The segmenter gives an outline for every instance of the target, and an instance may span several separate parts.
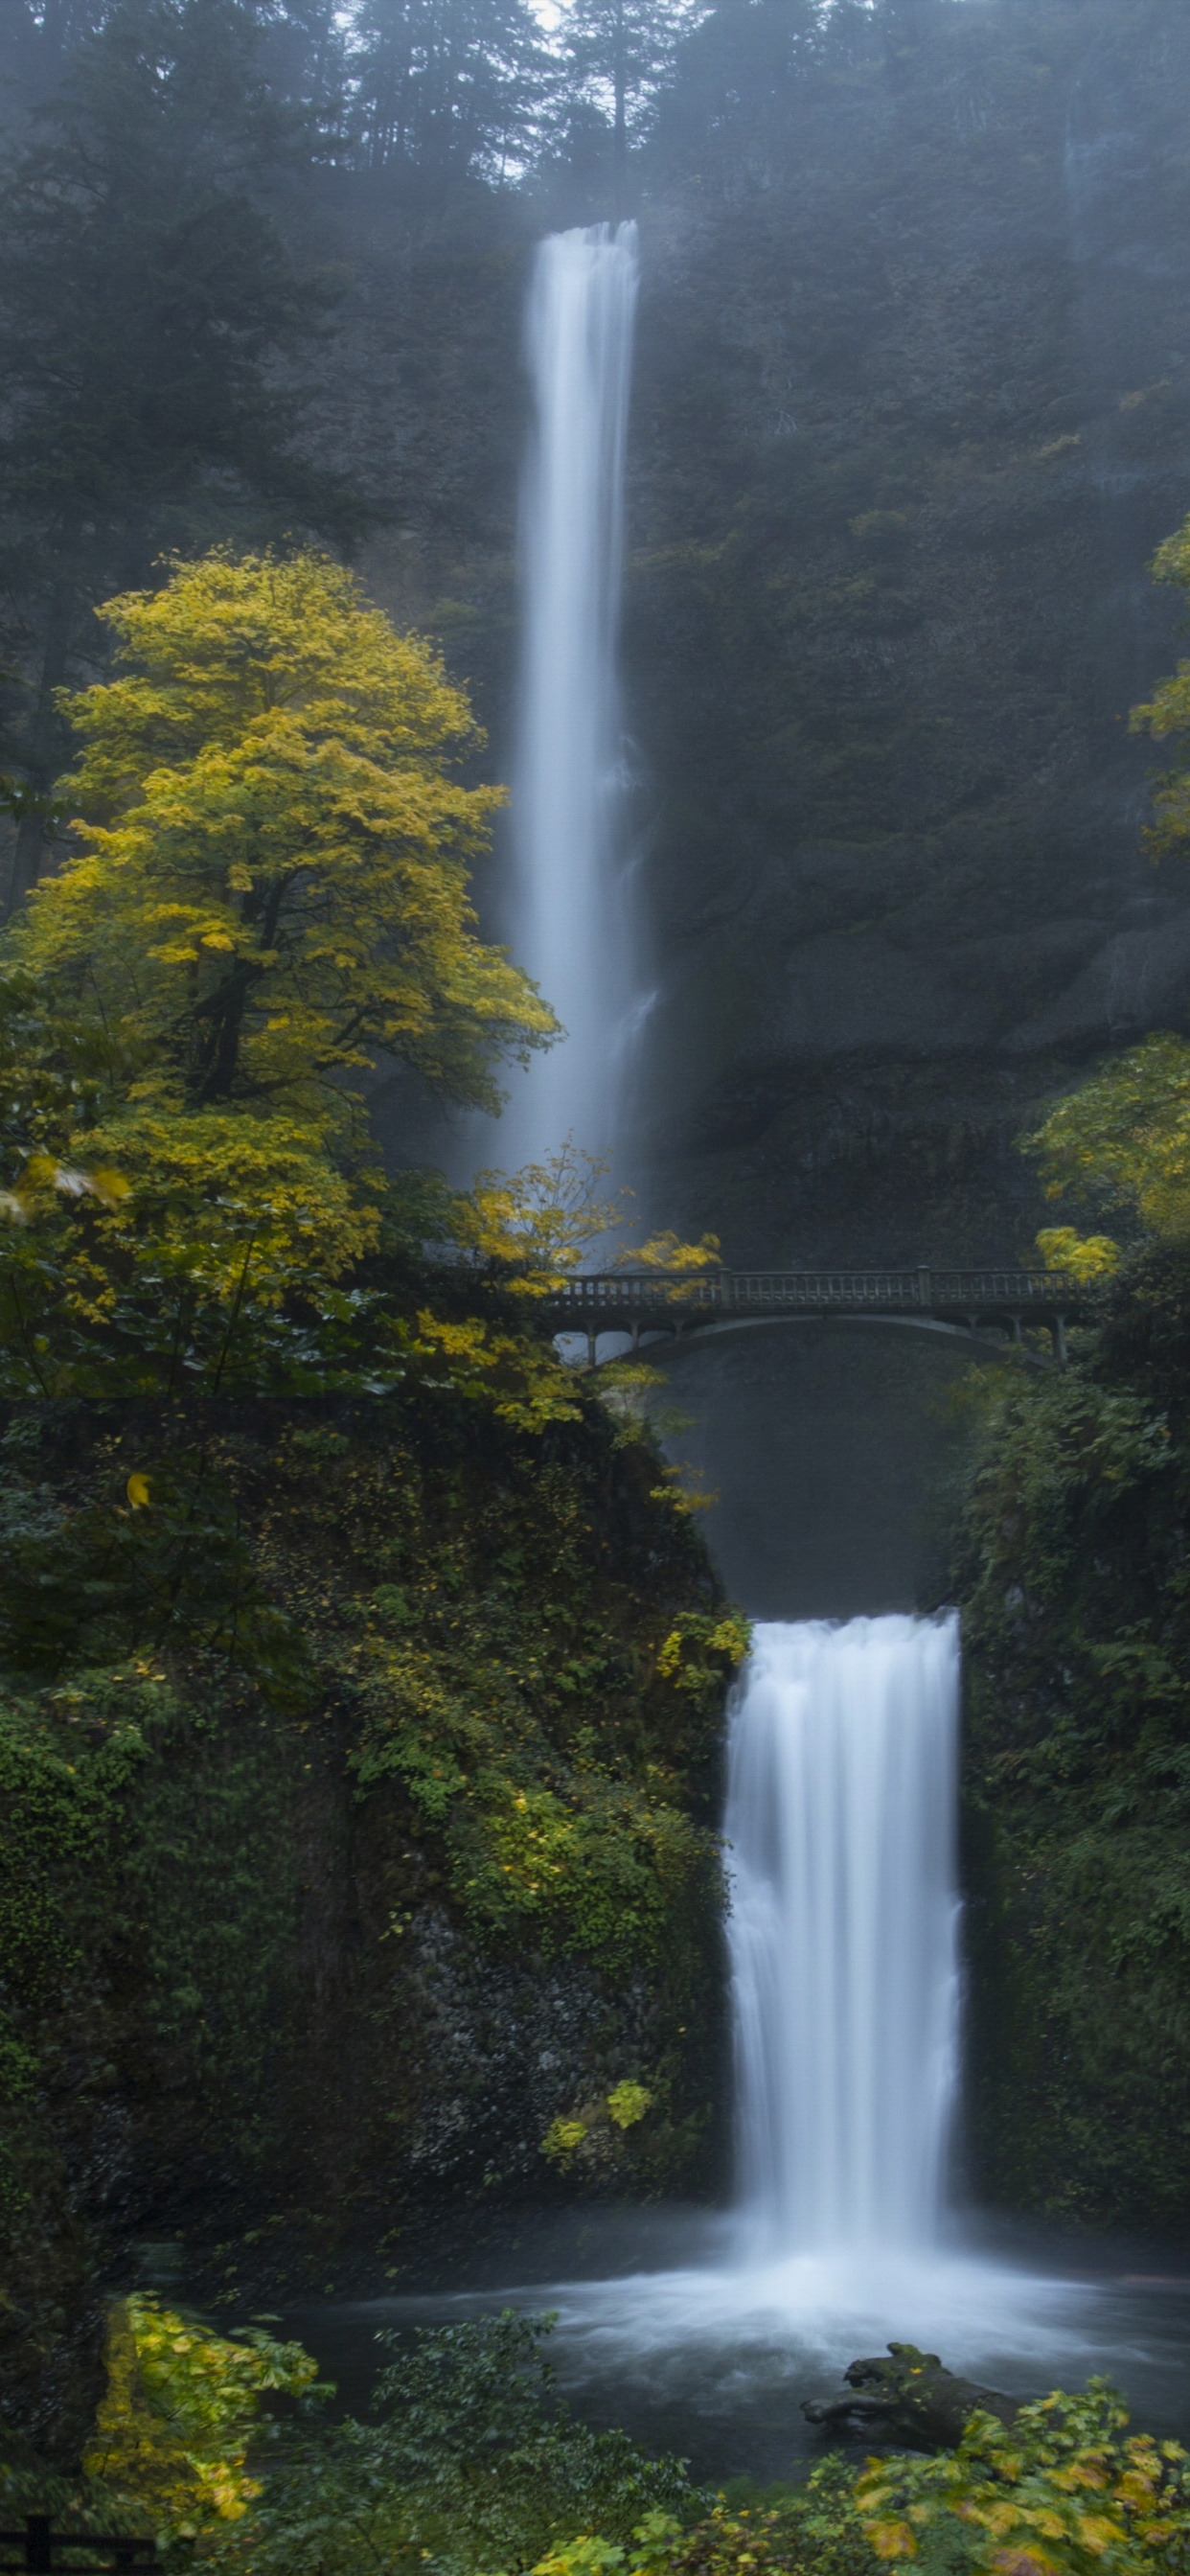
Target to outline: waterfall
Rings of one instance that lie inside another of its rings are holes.
[[[740,2188],[744,2213],[765,2253],[926,2247],[937,2230],[957,2058],[955,1824],[959,1651],[957,1618],[933,1621],[900,1616],[759,1626],[733,1718],[726,1827],[732,1876],[731,1953],[736,2042]]]
[[[615,234],[605,225],[550,236],[538,248],[529,298],[526,337],[537,419],[524,490],[522,537],[525,619],[520,745],[513,804],[516,891],[512,943],[517,960],[532,974],[569,1034],[513,1084],[501,1139],[502,1160],[513,1165],[557,1151],[569,1133],[578,1146],[597,1153],[610,1148],[615,1126],[618,1055],[632,1016],[632,978],[619,863],[625,763],[615,662],[622,568],[624,457],[638,267],[635,225],[621,224]]]

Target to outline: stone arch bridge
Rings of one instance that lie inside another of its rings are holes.
[[[585,1333],[590,1364],[595,1366],[600,1335],[627,1334],[634,1349],[655,1336],[682,1338],[770,1324],[860,1320],[941,1331],[1002,1353],[1014,1349],[1034,1365],[1065,1365],[1067,1326],[1090,1315],[1091,1297],[1087,1284],[1066,1273],[1016,1269],[946,1270],[922,1266],[899,1270],[704,1271],[695,1273],[619,1270],[570,1276],[534,1309],[555,1334]],[[1043,1357],[1024,1337],[1034,1327],[1050,1336],[1052,1358]]]

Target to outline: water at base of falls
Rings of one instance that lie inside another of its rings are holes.
[[[941,2213],[944,2161],[957,2067],[956,1755],[959,1699],[958,1621],[953,1615],[937,1621],[898,1617],[760,1625],[732,1719],[726,1832],[731,1878],[730,1937],[741,2211],[753,2257],[922,2249],[936,2239]]]

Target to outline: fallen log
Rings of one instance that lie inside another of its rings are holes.
[[[889,2359],[879,2356],[854,2360],[845,2371],[846,2392],[836,2398],[803,2400],[802,2411],[810,2423],[840,2435],[871,2433],[893,2444],[931,2450],[956,2447],[972,2414],[981,2409],[1009,2427],[1015,2420],[1020,2402],[949,2371],[935,2354],[924,2353],[909,2343],[889,2343]]]

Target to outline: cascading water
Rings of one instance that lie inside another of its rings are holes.
[[[959,1620],[953,1613],[931,1621],[898,1614],[830,1623],[760,1624],[732,1716],[726,1825],[732,1883],[730,1924],[740,2170],[737,2206],[727,2222],[708,2221],[704,2258],[604,2281],[553,2285],[573,2387],[613,2389],[618,2421],[627,2391],[660,2438],[673,2439],[673,2420],[650,2416],[669,2388],[706,2421],[747,2420],[762,2475],[787,2474],[797,2394],[831,2386],[842,2363],[893,2338],[917,2341],[998,2386],[1028,2386],[1061,2345],[1087,2369],[1086,2294],[1072,2283],[1044,2281],[964,2251],[944,2217],[947,2136],[956,2087],[958,2001],[955,1831],[959,1686]],[[744,2456],[727,2454],[713,2474],[734,2473]]]
[[[936,2233],[956,2066],[957,2014],[955,1820],[959,1650],[956,1617],[931,1621],[901,1616],[760,1626],[733,1720],[726,1826],[733,1882],[730,1933],[735,2023],[741,2200],[758,2252],[776,2253],[925,2246]]]
[[[517,889],[511,942],[518,960],[533,975],[569,1034],[513,1084],[500,1138],[502,1161],[513,1165],[557,1151],[568,1134],[586,1151],[606,1151],[614,1135],[619,1046],[633,1015],[630,943],[618,863],[625,752],[615,662],[622,568],[624,459],[638,268],[635,225],[570,230],[544,240],[537,253],[529,301],[526,338],[536,407],[536,434],[526,478],[523,514],[525,625],[521,731],[512,810]]]

